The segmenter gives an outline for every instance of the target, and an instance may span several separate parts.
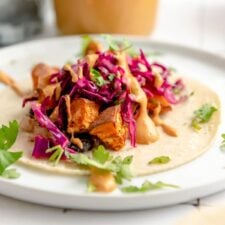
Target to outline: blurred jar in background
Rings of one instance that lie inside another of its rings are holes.
[[[0,46],[12,44],[26,39],[31,37],[41,31],[42,25],[41,17],[40,12],[40,1],[36,0],[0,0]]]
[[[55,6],[56,15],[56,19],[59,30],[63,34],[71,34],[94,33],[114,33],[125,34],[148,35],[153,31],[156,13],[157,5],[157,0],[54,0]]]

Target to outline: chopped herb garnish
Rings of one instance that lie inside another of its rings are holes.
[[[207,103],[207,104],[202,105],[199,109],[194,111],[194,119],[193,117],[191,125],[192,127],[193,128],[198,131],[199,130],[201,129],[200,123],[201,124],[208,122],[211,118],[214,112],[217,111],[217,108]]]
[[[46,150],[46,153],[51,153],[53,154],[49,157],[49,161],[54,162],[54,165],[57,165],[62,157],[64,152],[64,150],[60,145],[56,145],[56,146],[50,148]]]
[[[90,157],[84,154],[79,153],[75,154],[67,153],[67,156],[73,161],[79,165],[88,167],[89,168],[93,167],[99,169],[99,170],[108,171],[112,173],[118,183],[122,183],[123,179],[130,180],[131,177],[132,179],[132,174],[130,169],[130,165],[132,162],[132,156],[129,156],[123,159],[119,156],[114,158],[113,157],[109,152],[105,150],[104,146],[100,145],[99,145],[97,149],[95,149]]]
[[[114,51],[126,51],[128,55],[129,53],[129,52],[132,47],[132,43],[126,39],[125,39],[121,41],[116,40],[110,35],[103,35],[103,36],[109,47],[109,50]]]
[[[189,95],[189,97],[193,96],[195,93],[193,90]]]
[[[92,38],[88,35],[84,35],[82,36],[81,51],[78,55],[84,56],[85,54],[85,50],[86,52],[87,47],[92,40]]]
[[[102,35],[108,45],[110,50],[115,51],[119,51],[120,49],[117,42],[113,39],[111,35]]]
[[[129,193],[142,193],[150,191],[155,190],[166,188],[168,187],[169,188],[179,188],[179,186],[171,184],[166,183],[159,181],[155,183],[153,183],[149,181],[146,180],[142,185],[138,187],[139,186],[134,186],[134,185],[122,187],[122,192]]]
[[[13,169],[8,169],[4,171],[1,175],[2,177],[10,179],[14,179],[20,177],[20,172],[19,174],[15,168],[11,168]]]
[[[106,84],[106,82],[100,73],[100,72],[93,68],[91,68],[91,78],[93,82],[95,82],[96,85],[101,87],[102,86]]]
[[[106,151],[104,147],[105,146],[99,145],[97,149],[93,151],[93,159],[102,164],[103,164],[108,161],[112,159],[112,155],[110,155],[109,151]]]
[[[111,81],[113,81],[115,77],[115,74],[109,74],[108,76],[108,80]]]
[[[221,135],[222,139],[223,139],[221,143],[220,148],[222,151],[225,151],[225,133]]]
[[[150,160],[148,164],[165,164],[169,162],[170,161],[170,157],[166,156],[159,156],[161,157],[157,157],[151,160]]]
[[[130,169],[130,164],[132,163],[133,157],[134,156],[128,156],[123,159],[121,157],[117,156],[117,157],[113,159],[112,164],[114,164],[116,166],[117,170],[115,174],[116,183],[121,184],[123,183],[123,179],[130,180],[133,176]]]
[[[16,140],[18,134],[19,128],[18,122],[14,120],[14,121],[9,122],[9,126],[8,127],[4,125],[0,128],[0,175],[5,177],[8,178],[15,178],[19,176],[19,173],[15,172],[15,168],[12,172],[12,170],[6,170],[7,167],[14,163],[22,156],[22,152],[12,152],[8,151],[11,146],[13,145]]]

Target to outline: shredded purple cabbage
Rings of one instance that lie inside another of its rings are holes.
[[[165,97],[169,103],[174,104],[176,104],[180,102],[175,93],[174,94],[174,89],[184,89],[184,85],[182,85],[182,81],[180,80],[177,81],[173,84],[169,82],[168,77],[170,76],[170,72],[168,68],[163,65],[159,63],[155,62],[151,64],[148,61],[143,51],[141,49],[140,51],[140,56],[138,57],[132,58],[128,58],[128,63],[131,73],[135,76],[142,88],[145,92],[148,98],[152,98],[156,95]],[[156,79],[152,71],[152,67],[158,68],[160,72],[160,74],[163,79],[162,85],[159,87],[155,87],[155,79]]]
[[[61,130],[66,130],[67,126],[68,123],[67,118],[68,117],[67,112],[66,97],[64,96],[62,96],[59,101],[58,108],[58,119],[56,124],[60,129]]]
[[[125,71],[123,68],[118,65],[118,61],[113,52],[98,52],[98,58],[91,69],[86,58],[80,59],[74,65],[70,65],[75,75],[82,73],[76,82],[74,81],[72,76],[68,70],[62,69],[58,72],[51,75],[49,83],[52,84],[59,83],[61,88],[60,98],[56,100],[54,95],[50,100],[50,97],[46,97],[40,104],[36,102],[39,98],[35,97],[24,99],[23,106],[25,106],[27,102],[30,102],[33,113],[40,126],[46,128],[52,136],[51,139],[43,137],[38,134],[35,138],[35,146],[32,154],[36,158],[47,158],[48,156],[45,152],[51,144],[56,145],[61,145],[65,150],[74,152],[74,150],[68,147],[70,142],[66,135],[62,132],[66,132],[68,120],[66,100],[66,95],[68,95],[71,100],[82,97],[92,100],[98,103],[103,109],[113,105],[120,104],[121,106],[121,115],[124,123],[128,125],[129,136],[132,147],[136,145],[136,122],[134,116],[133,107],[135,100],[127,83]],[[181,80],[177,80],[174,84],[169,81],[170,71],[167,67],[157,62],[150,63],[142,50],[140,50],[139,56],[132,57],[127,54],[127,63],[132,74],[140,84],[148,99],[154,98],[156,96],[164,96],[167,101],[172,104],[176,104],[184,100],[185,96],[178,95],[186,88]],[[92,69],[98,72],[104,81],[102,85],[97,85],[91,73]],[[58,119],[53,123],[48,116],[57,105],[58,109]],[[160,86],[156,87],[155,83],[156,79],[154,69],[157,69],[162,79],[162,82]],[[48,113],[49,107],[50,109],[50,113]]]
[[[133,101],[130,94],[126,93],[125,99],[123,104],[122,105],[121,114],[124,122],[128,124],[129,135],[131,143],[131,144],[134,148],[136,145],[136,121],[135,121],[132,109],[132,105]]]
[[[50,153],[46,153],[46,151],[49,147],[50,149],[50,139],[44,137],[40,135],[36,135],[35,137],[34,144],[35,142],[32,154],[33,157],[38,159],[41,158],[49,158],[51,154]]]
[[[56,126],[47,116],[42,113],[41,109],[41,105],[37,103],[33,102],[32,101],[31,106],[32,110],[36,119],[41,127],[43,127],[47,129],[52,135],[54,144],[57,145],[61,145],[63,149],[65,147],[69,144],[69,140],[68,139]]]

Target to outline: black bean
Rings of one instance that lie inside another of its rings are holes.
[[[87,133],[80,133],[82,134],[77,134],[75,137],[79,138],[81,141],[83,145],[83,148],[82,149],[72,143],[71,143],[69,147],[73,149],[78,152],[85,153],[83,152],[87,152],[98,146],[100,143],[99,139],[98,139],[95,137],[94,137]]]

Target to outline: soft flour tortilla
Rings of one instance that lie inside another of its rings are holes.
[[[130,155],[134,155],[133,159],[132,168],[135,175],[145,175],[159,172],[173,168],[184,164],[198,157],[208,149],[216,133],[219,124],[220,116],[219,110],[214,113],[210,121],[206,124],[202,124],[202,128],[199,132],[195,132],[190,126],[193,115],[193,111],[200,108],[204,103],[209,103],[215,106],[219,109],[220,105],[219,98],[212,90],[196,81],[185,79],[184,82],[186,85],[189,92],[194,92],[194,95],[190,97],[186,102],[176,105],[171,112],[168,112],[163,119],[168,124],[175,128],[178,132],[178,137],[172,137],[165,134],[159,126],[158,130],[161,138],[155,143],[148,145],[139,145],[135,148],[131,147],[128,140],[126,145],[120,152],[111,152],[115,155],[119,155],[123,157]],[[88,173],[88,171],[82,170],[71,163],[60,163],[56,166],[46,160],[38,160],[31,157],[34,142],[33,144],[29,139],[29,134],[21,131],[16,142],[13,147],[13,149],[23,150],[24,154],[20,162],[33,167],[57,173],[83,175]],[[29,106],[23,110],[21,106],[23,100],[17,96],[9,89],[5,89],[0,92],[0,101],[1,109],[0,124],[5,124],[14,119],[20,121],[29,110]],[[167,164],[155,165],[148,165],[149,160],[162,155],[171,157],[171,161]]]

